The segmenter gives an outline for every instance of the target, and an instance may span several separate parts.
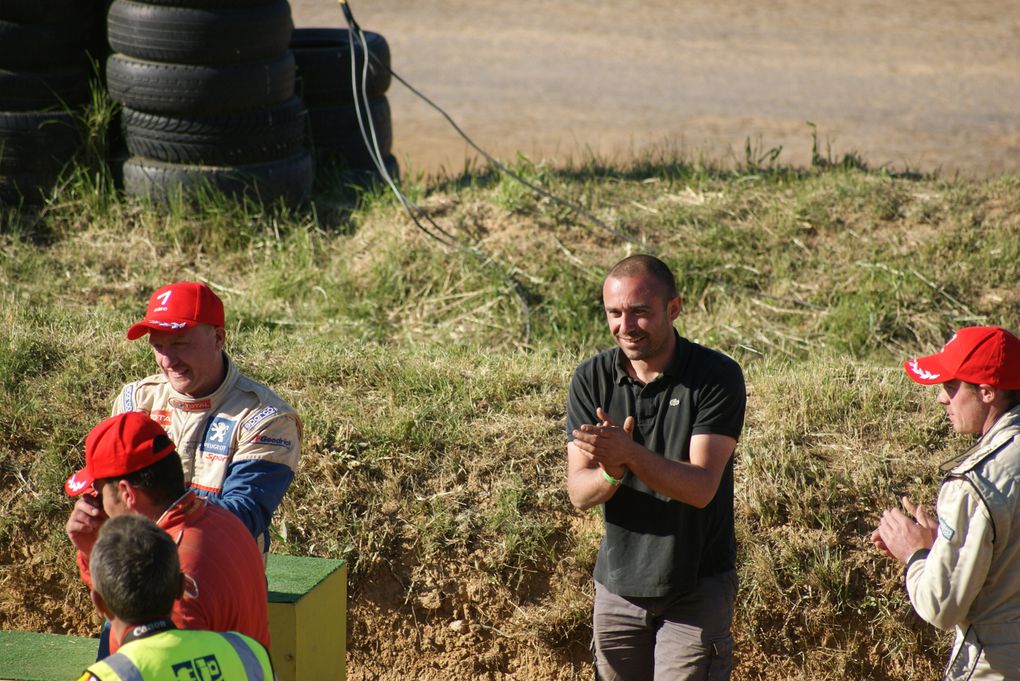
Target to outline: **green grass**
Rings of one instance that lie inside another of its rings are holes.
[[[277,551],[343,558],[351,565],[351,668],[359,679],[386,672],[372,652],[380,640],[403,640],[400,620],[439,636],[453,618],[471,623],[461,647],[505,660],[544,658],[551,678],[584,677],[593,566],[600,530],[598,514],[572,511],[564,490],[563,421],[567,381],[578,361],[609,344],[599,299],[603,272],[643,241],[674,267],[684,301],[680,331],[736,357],[745,368],[750,392],[747,426],[735,460],[741,585],[737,621],[739,679],[930,679],[941,666],[948,641],[911,615],[896,566],[876,555],[867,539],[879,512],[905,492],[931,503],[938,487],[937,463],[965,445],[948,428],[932,394],[907,381],[898,364],[913,353],[933,351],[959,325],[985,323],[1019,327],[1020,177],[976,181],[897,175],[819,156],[812,169],[785,168],[769,153],[749,148],[747,163],[733,170],[664,155],[617,166],[593,158],[564,169],[519,159],[516,170],[593,212],[613,233],[486,171],[412,184],[408,191],[464,246],[447,250],[415,228],[388,194],[322,187],[312,208],[288,212],[208,197],[196,207],[157,209],[113,195],[101,175],[75,170],[51,202],[40,208],[4,208],[0,216],[0,487],[6,500],[0,524],[0,584],[32,595],[22,602],[0,594],[0,619],[8,626],[88,633],[94,625],[76,578],[62,526],[71,503],[61,493],[62,479],[81,463],[83,434],[107,413],[120,383],[155,370],[145,346],[123,338],[153,288],[172,279],[209,281],[226,302],[229,351],[247,372],[271,385],[298,409],[304,420],[303,462],[273,527]]]

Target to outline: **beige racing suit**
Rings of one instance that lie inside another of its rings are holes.
[[[293,478],[300,454],[301,422],[294,410],[269,388],[239,373],[235,365],[224,355],[227,366],[226,378],[215,392],[202,398],[192,398],[175,391],[161,372],[124,386],[114,405],[113,414],[131,411],[144,412],[164,427],[176,446],[184,467],[185,479],[198,494],[231,511],[249,528],[264,554],[268,549],[270,520]]]
[[[932,549],[915,552],[906,569],[906,586],[913,608],[924,620],[942,629],[955,628],[956,638],[944,677],[948,681],[988,681],[1020,678],[1020,405],[1000,417],[969,451],[943,465],[947,473],[937,500],[938,532]]]

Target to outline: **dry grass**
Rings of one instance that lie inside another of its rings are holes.
[[[636,247],[492,176],[476,175],[414,190],[464,242],[464,250],[447,251],[410,226],[389,199],[366,195],[344,206],[324,197],[316,212],[285,215],[212,203],[197,214],[160,214],[73,187],[40,213],[4,212],[0,247],[0,487],[6,500],[0,522],[0,621],[5,627],[87,632],[93,628],[61,528],[69,506],[59,484],[80,461],[83,434],[104,415],[121,381],[152,371],[145,348],[122,339],[149,291],[170,278],[208,280],[227,301],[230,352],[243,367],[285,395],[304,415],[305,439],[301,470],[274,523],[276,550],[347,559],[351,565],[350,678],[572,679],[586,677],[592,566],[601,529],[598,514],[573,512],[564,492],[563,413],[567,380],[577,361],[609,343],[597,299],[602,271]],[[913,617],[901,590],[898,568],[877,556],[865,540],[879,511],[905,492],[930,501],[937,490],[936,462],[959,448],[930,397],[904,378],[897,362],[913,352],[933,350],[958,325],[984,322],[1018,326],[1020,303],[1011,284],[1020,274],[1020,178],[950,182],[831,167],[807,171],[766,167],[731,172],[665,159],[628,167],[520,168],[659,252],[677,271],[685,301],[682,332],[734,356],[745,366],[750,392],[748,423],[736,460],[741,589],[737,624],[739,679],[925,679],[939,670],[947,641]]]

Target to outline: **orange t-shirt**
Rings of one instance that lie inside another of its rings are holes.
[[[240,632],[256,640],[268,650],[270,643],[268,620],[268,598],[263,557],[249,531],[231,512],[210,504],[189,491],[176,502],[157,520],[157,524],[169,534],[177,544],[181,569],[185,576],[185,594],[175,602],[171,617],[176,626],[182,629]],[[92,583],[88,567],[88,556],[79,551],[77,561],[83,581],[91,588]],[[111,635],[110,652],[116,652],[121,643]]]

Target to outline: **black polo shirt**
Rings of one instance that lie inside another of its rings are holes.
[[[567,435],[584,423],[597,423],[596,410],[600,405],[614,422],[622,425],[627,416],[635,416],[634,441],[674,461],[689,461],[690,436],[697,434],[720,434],[739,439],[744,419],[746,392],[742,371],[734,359],[678,336],[673,361],[658,378],[646,385],[629,377],[620,362],[624,357],[618,348],[610,349],[581,364],[574,372],[567,403]],[[715,497],[703,510],[658,494],[628,471],[615,495],[603,505],[605,531],[594,569],[594,578],[618,596],[655,597],[693,590],[699,578],[733,570],[736,556],[733,507],[733,459],[729,459]]]

